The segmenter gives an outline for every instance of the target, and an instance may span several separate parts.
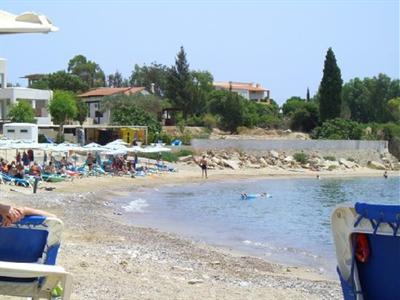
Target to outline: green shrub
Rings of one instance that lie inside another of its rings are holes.
[[[357,161],[353,158],[349,157],[348,159],[347,157],[347,161],[354,162],[355,162]]]
[[[309,157],[308,155],[302,152],[298,153],[295,153],[293,156],[296,161],[302,164],[304,164],[308,163]]]
[[[338,166],[334,165],[330,165],[328,168],[329,171],[332,171],[338,168]]]
[[[170,152],[161,152],[161,159],[165,161],[171,162],[175,162],[178,160],[178,156],[174,153]],[[158,153],[140,153],[140,157],[157,160],[159,158],[160,154]]]
[[[356,122],[343,119],[337,118],[324,122],[321,126],[314,129],[313,134],[313,138],[322,139],[334,139],[353,140],[357,140],[361,139],[363,132],[363,126]]]
[[[218,123],[218,118],[215,116],[209,113],[208,113],[204,115],[202,119],[203,123],[204,126],[210,130],[211,130],[216,127],[217,127]]]
[[[183,134],[180,137],[181,140],[184,145],[190,145],[192,139],[192,135],[190,131],[186,130],[185,130]]]
[[[336,158],[333,156],[324,156],[324,158],[323,156],[324,160],[332,161],[336,161]]]
[[[193,155],[193,151],[187,149],[183,149],[175,153],[178,157]]]
[[[159,136],[160,141],[161,140],[168,145],[170,145],[173,139],[173,137],[166,132],[163,131]]]

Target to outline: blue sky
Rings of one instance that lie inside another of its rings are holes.
[[[12,1],[2,0],[0,9],[18,14],[28,10],[46,14],[61,31],[52,34],[10,35],[0,36],[0,57],[8,58],[9,81],[26,85],[26,80],[18,78],[26,74],[52,72],[66,68],[69,59],[80,53],[97,62],[108,75],[118,69],[125,76],[129,76],[135,63],[140,64],[156,61],[168,65],[173,64],[175,55],[182,44],[186,49],[191,69],[209,70],[217,81],[238,81],[257,82],[271,90],[271,96],[280,103],[294,95],[305,97],[307,86],[313,95],[318,88],[322,73],[324,59],[328,46],[333,48],[345,82],[354,77],[365,77],[385,73],[392,77],[399,78],[399,1],[243,1],[206,0],[202,1],[163,1],[159,0],[137,1],[64,1]]]

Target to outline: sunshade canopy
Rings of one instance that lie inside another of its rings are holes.
[[[32,12],[26,12],[18,16],[7,12],[0,9],[0,34],[30,33],[47,33],[51,32],[58,31],[58,28],[54,26],[50,20],[46,16],[37,14]]]

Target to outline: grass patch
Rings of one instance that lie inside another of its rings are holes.
[[[323,156],[324,160],[331,161],[336,161],[336,158],[333,156],[324,156],[324,158]]]
[[[308,163],[309,160],[309,156],[306,154],[302,152],[298,153],[295,153],[293,156],[296,161],[302,164],[304,164]]]

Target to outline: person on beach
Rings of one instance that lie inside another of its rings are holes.
[[[201,160],[200,161],[199,166],[201,167],[202,171],[202,178],[206,178],[206,179],[208,178],[207,174],[208,162],[205,155],[203,155]]]
[[[385,171],[383,175],[383,176],[386,180],[388,177],[388,173],[385,169]]]
[[[87,156],[87,158],[86,162],[89,168],[89,170],[90,172],[93,168],[94,158],[92,154],[92,153],[89,152]]]
[[[37,163],[38,162],[34,162],[30,169],[29,173],[34,176],[36,177],[40,177],[42,171],[40,167]]]
[[[52,214],[45,211],[40,210],[27,207],[13,207],[9,205],[0,204],[0,215],[2,218],[0,226],[8,227],[12,224],[17,222],[24,218],[26,216],[34,215],[38,215],[50,217],[54,217],[56,216]]]

